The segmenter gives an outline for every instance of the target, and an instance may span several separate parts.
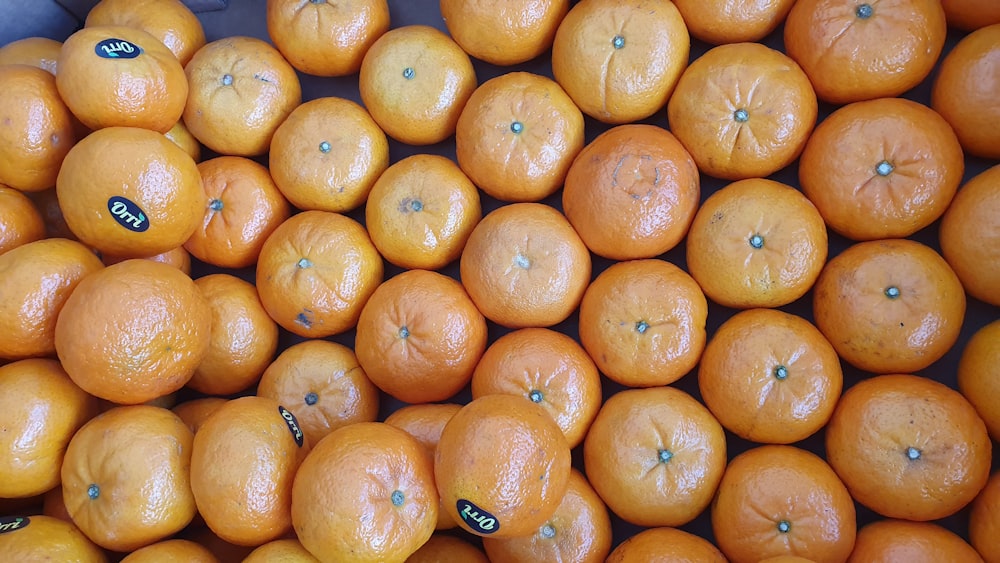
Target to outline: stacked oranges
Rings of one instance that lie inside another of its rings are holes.
[[[101,0],[64,42],[28,37],[0,47],[0,481],[0,552],[5,560],[158,561],[868,561],[921,556],[930,561],[1000,561],[1000,474],[995,473],[1000,408],[1000,9],[983,0],[774,0],[769,2],[636,0],[390,1],[315,2],[259,0],[228,8],[261,27],[217,33],[218,13],[198,17],[180,0]]]

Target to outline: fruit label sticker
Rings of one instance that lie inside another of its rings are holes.
[[[495,517],[491,514],[465,499],[459,499],[457,502],[457,508],[461,517],[466,524],[475,531],[484,534],[491,534],[496,532],[500,526]]]
[[[293,414],[282,406],[278,406],[278,410],[289,429],[298,447],[302,447],[304,437],[296,418]]]
[[[126,198],[119,196],[112,196],[107,203],[108,209],[116,221],[122,226],[134,232],[145,232],[149,227],[149,223],[143,211],[137,204]]]
[[[30,522],[30,518],[26,517],[0,517],[0,534],[3,534],[15,531],[27,527]]]
[[[108,59],[132,59],[138,57],[143,51],[139,46],[125,40],[114,38],[109,38],[98,42],[95,46],[95,53],[100,57]]]

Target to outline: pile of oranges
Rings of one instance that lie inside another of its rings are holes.
[[[1000,6],[992,0],[677,0],[347,1],[262,0],[228,8],[254,11],[268,37],[212,36],[181,0],[101,0],[65,42],[30,37],[0,47],[0,555],[10,561],[726,561],[739,562],[1000,561],[1000,473],[994,447],[1000,427]]]

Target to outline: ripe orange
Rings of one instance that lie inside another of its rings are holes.
[[[855,548],[848,560],[849,563],[857,563],[877,561],[905,561],[909,563],[954,563],[979,562],[983,560],[970,545],[952,531],[932,523],[890,519],[873,522],[861,528],[858,532]]]
[[[980,554],[987,563],[994,563],[1000,560],[1000,544],[996,543],[996,539],[1000,533],[1000,472],[995,472],[990,478],[984,488],[973,502],[969,514],[968,534],[970,543]]]
[[[193,136],[184,124],[182,119],[169,130],[164,135],[181,148],[196,162],[200,162],[201,158],[201,146],[197,139]]]
[[[355,348],[358,362],[373,383],[383,391],[404,402],[417,403],[447,400],[468,384],[487,343],[487,323],[459,281],[439,273],[425,270],[407,270],[384,282],[374,291],[362,310],[356,327]]]
[[[187,64],[196,51],[206,44],[205,32],[199,19],[181,0],[101,0],[89,10],[85,22],[85,27],[104,26],[126,26],[143,30],[159,40],[174,54],[182,66]]]
[[[571,472],[570,448],[559,428],[544,408],[524,398],[495,393],[474,399],[461,408],[445,425],[435,451],[434,475],[443,506],[463,530],[480,536],[513,537],[534,533],[554,514],[566,491]]]
[[[312,556],[297,539],[277,539],[262,545],[253,550],[241,563],[318,563],[319,560]]]
[[[785,19],[795,0],[770,0],[748,3],[743,0],[676,0],[675,4],[680,12],[691,35],[699,40],[715,45],[729,43],[760,41],[773,32]]]
[[[731,460],[722,479],[711,509],[712,529],[718,546],[732,563],[755,562],[770,556],[785,554],[804,556],[818,563],[845,561],[854,546],[856,533],[856,516],[854,504],[847,489],[827,463],[813,453],[790,446],[768,445],[748,450]]]
[[[44,238],[47,234],[46,224],[40,211],[29,197],[18,190],[0,184],[0,255],[18,246]]]
[[[568,171],[563,189],[562,200],[563,211],[589,249],[595,254],[615,260],[623,260],[656,257],[672,249],[684,238],[697,210],[700,199],[700,181],[697,167],[691,156],[670,132],[657,126],[642,124],[630,124],[614,127],[601,134],[582,149]]]
[[[966,310],[965,293],[958,278],[942,257],[929,247],[908,238],[856,243],[828,261],[814,287],[813,310],[816,324],[844,360],[858,368],[872,373],[910,373],[924,369],[940,359],[957,341]]]
[[[118,126],[138,127],[164,133],[171,129],[181,117],[188,95],[188,83],[182,65],[171,51],[156,37],[139,28],[114,25],[83,28],[69,36],[63,43],[57,63],[56,83],[60,95],[65,103],[82,124],[91,129]]]
[[[941,0],[949,27],[956,28],[963,31],[971,31],[1000,22],[1000,6],[990,0]]]
[[[456,126],[455,143],[457,163],[473,182],[487,194],[496,199],[515,202],[539,201],[555,193],[562,185],[572,161],[584,145],[584,117],[571,99],[555,81],[544,76],[527,72],[510,72],[484,82],[472,93],[461,112]]]
[[[526,62],[541,55],[551,46],[558,27],[569,8],[569,0],[508,0],[502,3],[485,3],[473,0],[440,0],[439,5],[441,15],[451,36],[470,55],[494,65],[509,66]]]
[[[168,410],[160,407],[139,405],[113,408],[90,420],[74,435],[67,448],[61,471],[63,494],[66,507],[75,524],[96,544],[114,551],[132,551],[165,538],[183,529],[196,514],[195,502],[191,492],[190,469],[192,450],[192,433],[178,417]]]
[[[451,159],[440,155],[420,154],[404,158],[391,165],[380,175],[369,193],[365,207],[365,224],[373,243],[385,259],[401,268],[438,270],[458,259],[473,229],[482,217],[480,198],[477,188]]]
[[[178,247],[158,254],[150,256],[139,257],[148,260],[158,262],[175,267],[182,272],[190,276],[191,274],[191,258],[189,253],[182,247]],[[102,259],[105,265],[112,265],[131,258],[127,256],[118,256],[103,254]]]
[[[416,551],[406,559],[406,563],[447,563],[451,562],[472,563],[493,563],[481,549],[464,540],[454,536],[435,533]]]
[[[962,349],[957,370],[957,382],[958,388],[965,398],[973,405],[985,424],[990,434],[995,440],[1000,438],[1000,319],[977,329]]]
[[[934,380],[912,375],[884,375],[865,380],[848,389],[840,400],[826,429],[826,457],[858,502],[886,517],[922,521],[939,519],[953,514],[971,502],[985,485],[990,474],[991,444],[985,425],[969,402],[958,392]]]
[[[72,519],[67,510],[63,498],[61,485],[51,489],[43,495],[43,505],[42,514],[56,518],[72,523]]]
[[[968,295],[993,305],[1000,306],[1000,256],[997,252],[1000,235],[1000,165],[996,165],[980,173],[968,181],[957,193],[942,217],[938,233],[942,254],[958,276]]]
[[[192,433],[196,433],[203,423],[221,406],[228,400],[220,397],[205,397],[190,400],[179,403],[170,409],[191,429]]]
[[[631,387],[650,387],[670,384],[680,379],[695,367],[706,344],[707,301],[699,286],[691,276],[674,264],[657,258],[614,263],[599,274],[587,288],[579,308],[579,337],[581,343],[603,374],[615,382]]]
[[[872,2],[860,2],[856,0],[798,0],[788,14],[784,27],[784,45],[787,53],[799,63],[812,82],[819,99],[835,104],[841,104],[868,99],[897,96],[920,84],[930,73],[942,51],[947,33],[945,13],[939,0],[895,0]]]
[[[800,192],[792,187],[772,180],[760,178],[737,181],[714,192],[699,208],[688,234],[686,248],[688,270],[709,299],[724,306],[734,308],[777,307],[789,304],[804,296],[816,281],[826,261],[828,253],[828,235],[823,219],[816,207]]]
[[[34,36],[13,41],[0,47],[0,65],[21,64],[35,66],[55,75],[57,70],[57,61],[63,42],[45,37]]]
[[[202,545],[186,539],[171,539],[158,542],[136,550],[121,559],[121,563],[156,563],[166,561],[183,561],[187,563],[218,563],[219,561],[212,552]]]
[[[33,204],[32,209],[22,209],[19,202],[13,201],[11,206],[5,208],[11,211],[9,216],[5,213],[0,221],[13,226],[13,230],[7,231],[0,237],[0,241],[4,241],[23,228],[20,223],[31,225],[34,230],[35,219],[32,215],[39,215],[43,225],[39,239],[46,235],[50,238],[64,238],[72,240],[78,240],[77,236],[71,231],[66,223],[58,201],[57,188],[53,187],[39,192],[30,192],[26,194]],[[3,194],[17,191],[0,184],[0,201],[6,205],[8,196]],[[0,242],[0,253],[3,253],[3,242]],[[99,251],[94,250],[96,255]]]
[[[283,328],[297,335],[308,338],[320,338],[344,332],[354,327],[364,305],[383,279],[383,262],[363,226],[349,217],[336,213],[312,210],[299,213],[286,220],[273,230],[261,248],[256,267],[256,284],[261,301],[270,316]]]
[[[304,547],[322,562],[356,561],[360,562],[403,561],[431,537],[437,519],[438,497],[434,484],[433,466],[416,440],[404,431],[384,423],[360,422],[334,430],[316,445],[302,464],[295,478],[292,494],[292,521],[295,532]]]
[[[615,548],[608,558],[606,563],[628,563],[642,561],[650,563],[669,563],[675,561],[695,561],[707,563],[726,563],[726,559],[718,549],[704,538],[676,528],[668,527],[659,527],[643,530],[629,537]]]
[[[375,41],[365,55],[358,78],[361,99],[377,124],[393,139],[411,145],[427,145],[440,142],[454,134],[459,116],[477,84],[475,70],[469,57],[455,41],[436,28],[424,25],[410,25],[391,30]]]
[[[3,517],[3,524],[8,527],[0,537],[0,552],[11,561],[72,561],[82,563],[104,563],[108,561],[106,553],[83,534],[76,526],[69,522],[43,515]]]

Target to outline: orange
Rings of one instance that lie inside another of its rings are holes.
[[[134,551],[122,559],[120,563],[156,563],[164,561],[183,561],[187,563],[216,563],[220,561],[207,548],[189,540],[183,539],[171,539],[152,544]]]
[[[562,210],[589,249],[597,255],[615,260],[624,260],[656,257],[672,249],[684,238],[697,210],[701,195],[698,169],[692,157],[669,131],[653,125],[629,124],[611,128],[598,136],[581,150],[568,171],[562,193]]]
[[[256,394],[276,400],[295,415],[301,429],[313,445],[334,429],[357,422],[369,422],[377,420],[380,402],[379,391],[360,366],[353,350],[341,344],[324,340],[307,340],[287,347],[268,365],[258,383]]]
[[[488,320],[510,328],[545,327],[561,323],[576,309],[590,280],[591,258],[587,248],[566,218],[555,209],[540,203],[519,203],[499,207],[485,216],[472,231],[463,250],[459,265],[462,282],[476,306]]]
[[[0,334],[0,358],[12,359],[55,355],[54,335],[57,318],[68,297],[84,277],[103,268],[100,260],[82,244],[64,239],[44,239],[25,244],[0,255],[0,324],[4,329]]]
[[[670,128],[691,154],[701,171],[713,177],[730,180],[769,176],[791,164],[800,154],[817,120],[818,104],[809,79],[796,62],[784,54],[759,43],[733,43],[712,48],[689,65],[680,78],[667,106],[667,114]]]
[[[19,64],[15,65],[0,65],[0,82],[5,86],[0,92],[0,183],[21,191],[31,192],[40,191],[54,186],[61,165],[67,153],[76,141],[72,115],[61,97],[52,74],[39,68]]]
[[[820,274],[828,256],[828,238],[826,226],[819,211],[802,193],[789,185],[762,178],[741,180],[723,187],[710,195],[698,210],[688,234],[686,248],[688,270],[710,300],[730,308],[780,307],[798,300],[811,288]]]
[[[480,536],[513,537],[535,533],[555,513],[566,491],[571,473],[570,449],[560,429],[543,407],[523,398],[504,394],[493,394],[474,399],[461,408],[445,425],[435,451],[434,475],[443,506],[463,530]]]
[[[72,519],[67,511],[63,497],[61,485],[47,491],[43,496],[43,514],[49,516],[63,520],[72,523]]]
[[[206,44],[205,33],[201,23],[195,14],[180,0],[101,0],[89,10],[85,22],[86,27],[114,25],[133,27],[145,31],[159,40],[176,56],[182,66],[187,64],[196,51]]]
[[[841,394],[843,378],[840,362],[835,350],[818,329],[802,317],[771,309],[752,309],[737,313],[724,322],[715,332],[705,349],[699,364],[698,383],[702,400],[724,427],[743,439],[761,443],[789,444],[803,440],[819,431],[828,421]]]
[[[897,520],[874,521],[858,530],[855,548],[847,562],[854,563],[881,561],[903,561],[915,563],[961,563],[982,561],[982,559],[968,543],[952,531],[932,523]]]
[[[960,392],[973,405],[985,424],[990,434],[995,440],[1000,438],[1000,319],[977,329],[962,349],[957,370],[957,384]]]
[[[56,85],[64,102],[82,124],[91,129],[118,126],[140,127],[164,133],[171,129],[181,117],[188,95],[188,83],[182,65],[171,51],[156,37],[138,28],[115,25],[82,28],[71,35],[63,43],[57,63]]]
[[[388,143],[385,135],[366,110],[353,101],[337,97],[323,97],[306,102],[294,109],[276,130],[270,144],[269,169],[274,182],[291,204],[302,210],[315,209],[326,211],[345,212],[355,209],[364,202],[374,182],[389,164]]]
[[[602,386],[600,374],[592,359],[577,342],[565,334],[544,328],[524,328],[506,334],[498,338],[488,347],[476,366],[471,381],[472,398],[498,393],[522,396],[544,407],[560,427],[570,447],[574,448],[582,442],[602,403]]]
[[[461,112],[456,126],[455,143],[457,163],[473,182],[488,195],[498,200],[516,202],[539,201],[555,193],[562,184],[573,160],[584,145],[584,116],[563,89],[553,80],[544,76],[527,72],[510,72],[485,81],[472,93]]]
[[[988,481],[991,462],[991,443],[985,426],[970,403],[958,392],[934,380],[912,375],[884,375],[864,380],[847,390],[840,400],[826,429],[826,457],[858,502],[886,517],[922,521],[936,520],[953,514],[971,502]]]
[[[940,0],[945,12],[947,22],[949,26],[964,31],[971,31],[1000,22],[1000,6],[990,0]]]
[[[34,36],[13,41],[0,47],[0,65],[17,64],[24,64],[38,67],[55,75],[57,70],[57,61],[62,46],[62,42],[50,38]]]
[[[675,3],[682,16],[690,34],[697,39],[715,45],[729,43],[760,41],[772,33],[785,19],[795,0],[768,0],[761,2],[746,2],[742,0],[676,0]]]
[[[476,73],[469,56],[447,35],[433,27],[422,25],[409,25],[388,31],[374,42],[365,55],[358,77],[361,99],[377,124],[393,139],[411,145],[428,145],[443,141],[454,134],[459,115],[477,85]]]
[[[77,430],[97,413],[97,401],[73,383],[57,361],[49,359],[27,359],[0,366],[0,437],[4,454],[0,459],[0,498],[23,498],[41,494],[59,485],[61,468],[66,447]]]
[[[311,555],[301,544],[297,539],[278,539],[259,546],[255,549],[244,559],[242,563],[316,563],[320,561]]]
[[[971,33],[958,42],[942,61],[932,85],[931,98],[931,107],[942,115],[952,127],[965,151],[972,155],[994,159],[1000,158],[1000,134],[994,128],[986,125],[1000,117],[1000,105],[992,94],[1000,83],[1000,13],[994,5],[993,9],[998,15],[998,22]]]
[[[256,283],[261,301],[270,316],[284,329],[305,338],[320,338],[344,332],[355,326],[362,308],[383,279],[383,265],[382,260],[363,227],[353,219],[336,213],[315,210],[299,213],[286,220],[271,232],[261,248],[256,267]]]
[[[166,538],[184,528],[196,513],[189,472],[192,452],[192,433],[178,417],[168,410],[160,407],[138,405],[113,408],[90,420],[73,437],[67,449],[61,471],[64,502],[75,524],[96,544],[114,551],[132,551]]]
[[[841,104],[868,99],[897,96],[920,84],[930,73],[942,51],[947,33],[945,13],[939,0],[883,0],[876,2],[860,2],[856,0],[798,0],[789,12],[784,27],[784,46],[789,56],[796,60],[809,77],[820,99],[835,104]]]
[[[672,387],[622,390],[606,399],[584,442],[583,461],[589,481],[608,507],[622,520],[642,527],[679,526],[688,523],[707,508],[723,475],[726,464],[726,440],[723,428],[704,406],[685,392]]]
[[[365,224],[373,243],[386,260],[402,268],[438,270],[458,259],[473,229],[483,216],[478,189],[451,159],[440,155],[416,154],[402,159],[391,165],[380,175],[369,193],[365,207]]]
[[[218,537],[211,529],[203,525],[196,526],[192,525],[185,529],[182,533],[176,536],[182,539],[187,539],[207,548],[213,555],[222,562],[237,561],[243,561],[254,549],[254,547],[240,546],[227,542]]]
[[[939,227],[938,236],[942,254],[961,281],[964,288],[970,296],[996,306],[1000,306],[1000,256],[997,252],[1000,235],[1000,165],[996,165],[980,173],[965,183],[957,193],[942,217]]]
[[[273,133],[289,114],[301,101],[301,86],[295,70],[274,47],[260,39],[243,36],[232,36],[212,41],[197,51],[184,68],[189,85],[189,93],[183,113],[183,119],[188,129],[201,143],[220,155],[255,156],[263,154],[268,150]]]
[[[987,563],[995,563],[1000,560],[1000,545],[997,544],[996,539],[1000,533],[1000,471],[992,475],[984,488],[971,505],[968,528],[969,541]]]
[[[5,517],[0,521],[5,527],[5,533],[0,534],[0,550],[10,561],[72,561],[82,563],[104,563],[108,561],[107,555],[75,526],[71,523],[43,515]]]
[[[816,563],[812,560],[807,558],[791,555],[780,555],[771,557],[762,560],[758,563]]]
[[[607,559],[607,563],[626,563],[641,561],[652,563],[670,563],[676,561],[695,561],[707,563],[726,563],[726,559],[718,549],[704,538],[676,528],[666,527],[657,527],[640,531],[627,538],[617,546]]]
[[[268,315],[261,303],[254,285],[230,274],[216,273],[198,278],[195,283],[205,299],[212,317],[209,351],[187,383],[187,387],[208,395],[230,395],[244,390],[257,383],[273,358],[278,346],[279,332],[278,326]]]
[[[223,540],[237,545],[256,546],[281,537],[291,529],[292,480],[304,456],[308,443],[292,414],[271,398],[245,396],[227,402],[207,418],[194,436],[190,467],[191,489],[200,514],[210,529]]]
[[[845,561],[854,546],[856,533],[856,514],[852,498],[838,476],[823,459],[808,451],[785,445],[767,445],[747,450],[730,461],[711,508],[712,529],[718,546],[732,563],[755,562],[767,557],[785,554],[802,556],[819,563]]]
[[[171,409],[190,429],[195,434],[201,426],[218,408],[227,402],[227,399],[216,397],[205,397],[190,400],[179,403]]]
[[[198,168],[207,202],[198,226],[184,244],[185,248],[200,261],[222,268],[244,268],[254,264],[267,237],[292,214],[291,207],[273,181],[267,169],[263,165],[243,157],[221,156],[199,163]]]
[[[928,226],[943,214],[954,196],[962,180],[964,165],[962,149],[954,133],[943,118],[925,105],[901,98],[885,98],[852,103],[838,109],[817,126],[801,156],[798,174],[803,193],[813,202],[831,229],[853,240],[867,240],[907,237]]]
[[[189,253],[182,247],[176,247],[176,248],[157,254],[151,256],[139,257],[149,260],[173,266],[182,272],[190,276],[191,274],[191,258]],[[102,258],[105,265],[111,265],[129,259],[129,257],[107,255],[103,255]]]
[[[571,561],[581,563],[603,563],[611,550],[612,532],[611,521],[604,503],[581,473],[574,469],[571,473],[564,497],[551,518],[532,534],[520,537],[502,538],[484,537],[483,546],[491,562]]]
[[[439,0],[440,12],[449,33],[466,52],[480,60],[499,66],[510,66],[526,62],[543,54],[552,44],[558,27],[569,8],[569,0],[519,0],[500,3],[485,3],[474,0]]]
[[[163,135],[149,130],[131,127],[110,127],[93,132],[77,143],[66,156],[56,181],[56,193],[66,224],[81,241],[107,254],[142,258],[180,247],[195,231],[204,209],[205,197],[196,163],[181,149]]]
[[[169,130],[164,135],[181,148],[196,162],[201,161],[201,146],[197,139],[193,136],[184,124],[182,119]]]
[[[435,533],[416,551],[406,559],[406,563],[448,563],[452,562],[471,563],[491,563],[491,561],[482,550],[466,541],[455,536]]]
[[[646,119],[665,105],[687,64],[690,50],[690,37],[681,14],[673,3],[659,0],[641,0],[625,3],[614,0],[583,0],[574,4],[559,25],[552,47],[552,75],[585,114],[605,123],[621,124]]]
[[[64,368],[77,385],[93,395],[117,403],[137,404],[167,395],[181,388],[193,375],[195,370],[209,351],[211,315],[207,302],[190,277],[171,266],[147,260],[132,259],[104,268],[83,278],[66,300],[55,324],[55,349]]]
[[[910,373],[924,369],[940,359],[957,341],[966,310],[965,294],[958,278],[944,259],[928,246],[907,239],[858,242],[828,261],[814,287],[813,312],[816,324],[844,360],[858,368],[872,373]]]
[[[679,267],[661,259],[655,258],[614,263],[598,275],[587,288],[579,308],[579,338],[582,345],[605,376],[619,384],[631,387],[650,387],[670,384],[680,379],[695,367],[706,344],[707,300],[694,279]]]
[[[334,430],[316,445],[302,464],[295,478],[292,494],[292,521],[295,532],[304,547],[322,562],[354,561],[358,562],[403,561],[431,537],[437,519],[438,497],[434,484],[433,466],[417,441],[403,430],[380,422],[360,422]]]
[[[12,232],[17,233],[22,227],[18,225],[21,221],[33,226],[35,220],[31,211],[39,215],[43,225],[42,234],[38,238],[46,235],[50,238],[65,238],[73,240],[78,240],[75,234],[71,231],[66,223],[59,205],[56,188],[54,187],[38,192],[30,192],[26,194],[34,205],[32,210],[24,209],[17,202],[11,201],[11,206],[6,208],[14,212],[14,217],[9,218],[5,215],[3,221],[15,224]],[[7,199],[6,193],[17,192],[0,184],[0,198]],[[1,242],[0,244],[0,253],[3,253]],[[95,254],[99,254],[99,251],[94,250]],[[4,237],[10,237],[9,233]]]
[[[425,270],[408,270],[382,283],[373,293],[362,310],[356,327],[355,348],[358,362],[373,383],[383,391],[404,402],[418,403],[447,400],[468,384],[475,368],[487,345],[487,323],[459,281],[439,273]]]
[[[390,13],[387,0],[353,0],[333,2],[302,2],[298,0],[268,0],[266,12],[267,32],[272,42],[293,67],[307,74],[322,76],[343,76],[356,73],[360,67],[364,56],[374,41],[390,28]]]
[[[18,246],[44,238],[47,234],[45,221],[40,211],[29,197],[18,190],[0,184],[0,255]]]

